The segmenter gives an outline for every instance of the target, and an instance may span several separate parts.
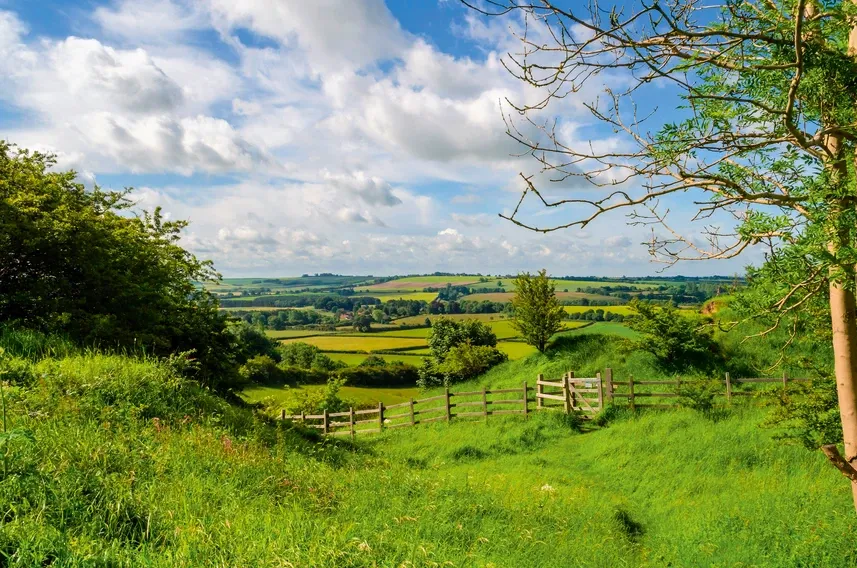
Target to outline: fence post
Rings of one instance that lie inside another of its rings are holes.
[[[675,392],[676,397],[680,397],[681,385],[682,382],[680,377],[677,377],[676,382],[676,394]],[[675,403],[673,406],[677,406]]]
[[[378,406],[378,429],[379,433],[383,431],[383,424],[384,416],[383,418],[384,410],[383,403],[379,401]]]
[[[787,374],[784,370],[782,379],[783,383],[783,387],[785,391],[787,387],[788,376],[787,378]]]
[[[450,396],[449,388],[447,386],[445,389],[445,400],[446,412],[446,416],[448,423],[451,419],[451,415]]]
[[[574,372],[572,371],[568,373],[566,384],[569,391],[569,395],[571,406],[571,411],[575,410],[577,403],[577,396],[576,389],[574,388],[572,380],[575,376]]]
[[[635,402],[634,385],[633,375],[629,375],[629,405],[632,412],[636,410]]]
[[[329,423],[328,412],[326,408],[323,411],[323,433],[328,435],[329,431]]]
[[[305,423],[305,412],[303,411],[301,411],[300,416],[300,420],[302,425],[306,424]]]
[[[410,400],[410,420],[411,426],[415,426],[415,423],[414,400],[412,397]]]
[[[596,375],[596,378],[598,382],[598,407],[599,411],[603,409],[603,392],[601,386],[602,375],[599,371]]]
[[[285,409],[283,408],[280,413],[280,420],[285,420]]]
[[[726,392],[727,402],[731,404],[732,398],[732,387],[730,375],[728,372],[725,375]]]
[[[528,413],[528,388],[527,383],[528,382],[524,381],[523,386],[523,413],[526,420]]]
[[[613,402],[613,387],[612,372],[612,368],[606,368],[604,372],[605,383],[605,387],[607,395],[607,399],[610,404],[614,403]]]
[[[482,392],[483,414],[487,420],[488,414],[487,391],[485,386],[483,386]]]
[[[539,395],[543,394],[543,386],[541,383],[543,380],[543,375],[538,373],[537,378],[537,387],[536,389],[537,393],[536,395],[537,409],[541,409],[543,406],[543,399]]]
[[[564,409],[566,414],[571,414],[571,406],[570,391],[568,379],[569,373],[565,373],[562,380],[564,400]]]
[[[354,411],[353,407],[349,407],[349,419],[350,433],[352,440],[355,436]]]

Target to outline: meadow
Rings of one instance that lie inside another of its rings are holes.
[[[559,290],[556,293],[557,298],[562,301],[585,299],[604,302],[621,303],[620,299],[614,297],[598,294],[592,294],[572,291],[566,292]],[[489,293],[480,293],[463,296],[461,299],[465,301],[511,302],[514,297],[514,292],[493,292]]]
[[[254,566],[336,567],[401,566],[424,568],[445,566],[516,567],[803,566],[841,568],[857,566],[857,526],[848,486],[822,455],[774,439],[776,432],[757,427],[766,411],[750,404],[736,404],[714,420],[690,409],[632,414],[616,409],[583,430],[556,411],[533,412],[530,417],[501,417],[436,423],[350,440],[331,440],[230,403],[178,376],[167,363],[129,357],[54,351],[57,357],[31,361],[31,372],[16,363],[18,382],[7,390],[8,428],[29,433],[8,446],[9,474],[0,479],[0,505],[6,513],[0,528],[0,546],[6,565],[197,567]],[[645,354],[630,354],[620,361],[608,337],[565,338],[552,352],[503,365],[458,390],[515,383],[540,373],[550,376],[572,367],[586,373],[607,364],[623,372],[658,374]],[[258,397],[278,396],[260,389]]]
[[[391,405],[409,401],[410,399],[420,397],[420,388],[398,388],[390,387],[378,388],[343,386],[338,393],[340,397],[354,402],[356,406],[377,405],[378,402],[382,402],[386,405]],[[300,385],[286,388],[261,386],[246,389],[241,392],[241,397],[250,402],[265,402],[269,412],[275,416],[279,415],[279,410],[294,396],[302,391],[324,390],[327,385]]]
[[[336,352],[334,351],[370,353],[374,351],[397,350],[405,350],[426,346],[425,339],[415,338],[385,337],[378,334],[348,335],[337,334],[335,335],[323,335],[283,340],[283,343],[301,342],[316,346],[323,351]]]
[[[478,283],[480,277],[476,276],[414,276],[394,279],[386,282],[356,288],[355,291],[360,292],[366,292],[385,291],[390,290],[419,292],[426,288],[440,288],[444,287],[448,284],[455,286],[467,285]]]

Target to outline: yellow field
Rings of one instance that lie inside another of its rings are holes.
[[[432,321],[438,319],[445,318],[458,320],[469,319],[473,319],[485,322],[506,320],[510,319],[508,315],[504,313],[494,313],[492,314],[449,314],[421,315],[408,317],[395,320],[394,323],[401,325],[416,325],[423,324],[427,316]]]
[[[316,346],[323,351],[339,351],[370,352],[380,350],[392,350],[426,345],[425,339],[417,338],[406,338],[384,337],[378,334],[364,336],[344,335],[334,335],[318,336],[283,340],[284,344],[299,342],[307,343]]]
[[[431,292],[402,292],[398,291],[379,293],[378,290],[371,292],[373,296],[377,297],[384,303],[394,300],[405,300],[424,301],[430,304],[437,297],[437,293]]]
[[[608,311],[615,314],[627,315],[633,313],[629,305],[620,305],[618,306],[563,306],[563,309],[568,313],[583,313],[592,310],[596,310],[600,309],[606,312]]]
[[[507,354],[511,360],[516,360],[524,358],[537,352],[536,348],[522,342],[511,342],[508,341],[504,342],[498,342],[497,347],[499,350]]]
[[[425,356],[423,355],[410,355],[411,351],[400,354],[387,354],[375,355],[382,358],[388,362],[399,361],[415,366],[420,366]],[[335,361],[340,361],[350,366],[356,366],[363,362],[367,356],[366,354],[328,352],[325,354]]]

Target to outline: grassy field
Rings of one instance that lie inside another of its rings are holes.
[[[378,290],[373,290],[372,295],[380,299],[383,304],[392,300],[403,300],[422,301],[430,303],[437,297],[437,293],[431,292],[407,292],[393,291],[380,293]]]
[[[459,320],[466,319],[474,319],[488,323],[492,321],[511,319],[508,313],[494,313],[490,314],[484,313],[478,314],[440,314],[411,316],[395,320],[394,323],[401,325],[423,325],[427,316],[432,321],[443,318]]]
[[[376,333],[375,335],[385,337],[396,337],[419,338],[427,338],[431,332],[431,328],[426,327],[424,328],[419,328],[400,330],[390,330]]]
[[[624,338],[633,339],[639,337],[638,333],[621,323],[615,322],[594,322],[590,325],[576,329],[562,332],[558,335],[566,336],[587,335],[605,335],[616,336]]]
[[[413,398],[418,398],[420,392],[418,388],[374,388],[345,386],[340,389],[339,394],[341,398],[350,400],[361,406],[375,405],[379,402],[389,405],[405,402]],[[275,415],[293,396],[302,391],[326,389],[326,385],[302,385],[295,387],[255,387],[242,391],[241,396],[249,402],[271,401],[271,410]]]
[[[493,292],[491,293],[482,293],[472,294],[462,297],[461,300],[468,301],[511,302],[514,297],[514,292]],[[556,296],[560,301],[586,299],[599,301],[620,302],[620,299],[609,296],[570,291],[569,292],[557,291]]]
[[[714,420],[692,410],[640,413],[614,412],[606,426],[580,433],[559,412],[535,412],[526,420],[519,416],[434,423],[350,440],[331,440],[254,414],[179,376],[168,363],[89,353],[31,363],[30,378],[7,389],[8,429],[27,435],[7,438],[7,472],[0,479],[0,537],[5,565],[82,567],[86,566],[215,567],[237,566],[466,568],[509,567],[795,567],[850,568],[857,565],[857,525],[848,485],[822,454],[774,440],[775,431],[758,428],[766,410],[738,403]],[[654,378],[661,372],[646,354],[619,354],[610,337],[563,338],[561,349],[503,365],[455,391],[512,385],[541,373],[550,378],[568,369],[584,374],[612,365],[617,373]],[[411,393],[377,393],[373,395],[408,399]],[[261,398],[282,393],[254,392]]]
[[[625,286],[637,289],[649,289],[657,287],[658,284],[631,282],[620,282],[609,280],[590,281],[580,280],[567,280],[551,279],[550,281],[559,293],[566,289],[571,292],[575,291],[579,288],[611,286]],[[515,291],[514,279],[506,278],[497,279],[495,278],[483,283],[472,284],[471,288],[478,289],[492,289],[497,288],[498,281],[502,282],[504,288],[511,292]]]
[[[409,277],[401,278],[370,286],[357,288],[356,291],[361,292],[366,292],[390,290],[407,291],[419,292],[428,287],[439,288],[444,287],[448,284],[455,285],[467,285],[479,282],[479,276],[420,276],[418,277]]]
[[[361,336],[351,335],[329,335],[287,340],[282,343],[289,343],[297,341],[314,345],[323,351],[334,351],[367,352],[385,350],[406,349],[410,347],[418,347],[426,345],[425,340],[420,338],[408,338],[386,337],[375,334],[365,334]]]
[[[307,330],[295,329],[297,330],[288,330],[266,330],[265,333],[270,338],[277,339],[300,338],[335,334],[337,332],[329,331]]]
[[[414,351],[408,351],[401,354],[380,354],[375,356],[380,357],[388,362],[399,361],[415,366],[420,366],[425,355],[413,355]],[[325,352],[332,360],[340,361],[350,366],[356,366],[363,362],[366,358],[368,354],[356,353],[347,353]]]
[[[538,352],[537,349],[534,347],[522,342],[501,341],[497,343],[497,348],[508,356],[510,360],[516,360],[523,359]]]

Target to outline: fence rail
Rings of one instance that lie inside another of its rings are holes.
[[[529,387],[527,382],[523,382],[522,387],[461,392],[455,393],[447,389],[440,395],[388,405],[379,402],[377,408],[354,410],[332,413],[287,415],[281,410],[280,419],[300,422],[307,427],[320,430],[327,435],[351,435],[382,432],[386,428],[393,429],[440,421],[449,421],[458,417],[484,417],[515,414],[529,416]],[[692,382],[680,378],[669,380],[636,380],[632,375],[622,381],[614,381],[612,369],[608,368],[594,377],[579,378],[569,371],[557,380],[546,380],[540,373],[535,383],[536,410],[561,410],[567,414],[578,413],[585,418],[591,418],[602,410],[605,404],[627,404],[631,410],[643,408],[674,408],[687,393],[681,389]],[[787,377],[765,378],[761,377],[733,378],[727,372],[723,380],[711,379],[708,384],[723,384],[723,391],[710,394],[725,397],[728,404],[736,397],[752,396],[772,393],[771,389],[742,389],[742,385],[779,384],[785,389],[791,383],[807,382],[811,379]],[[676,387],[672,391],[662,389],[669,386]]]
[[[349,435],[353,437],[359,434],[381,432],[386,428],[395,428],[412,426],[444,420],[449,421],[457,417],[484,417],[515,414],[528,416],[528,401],[530,388],[525,381],[521,388],[488,390],[453,393],[446,388],[444,394],[391,405],[378,404],[377,408],[358,410],[351,408],[347,411],[334,413],[287,415],[281,410],[280,419],[301,422],[304,426],[321,430],[323,434],[334,435]],[[330,419],[347,417],[348,421],[334,421]],[[391,414],[390,409],[399,411]],[[520,398],[512,397],[516,393]]]

